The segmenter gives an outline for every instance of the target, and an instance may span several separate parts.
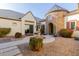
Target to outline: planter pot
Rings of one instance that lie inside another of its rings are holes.
[[[40,51],[43,46],[43,39],[41,37],[37,36],[35,37],[31,37],[29,43],[29,48],[33,51]]]

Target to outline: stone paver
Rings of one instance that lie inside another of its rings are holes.
[[[70,55],[75,56],[79,56],[79,41],[77,41],[72,38],[67,38],[57,37],[56,40],[50,43],[44,44],[43,49],[42,50],[38,52],[34,52],[30,50],[27,44],[20,45],[19,47],[24,56],[29,56],[27,55],[31,56],[34,55],[32,56],[37,56],[35,55],[40,56],[64,56],[62,55],[67,56],[72,56]]]
[[[20,51],[18,49],[14,49],[15,48],[15,46],[22,45],[22,44],[25,44],[28,45],[30,39],[30,36],[26,37],[24,39],[20,39],[20,40],[12,41],[12,42],[0,43],[0,55],[3,55],[6,56],[6,55],[10,55],[11,52],[11,55],[13,55]],[[44,36],[47,37],[43,40],[44,43],[49,43],[55,40],[53,36]],[[53,39],[51,39],[52,37]],[[8,51],[9,49],[10,51]],[[48,40],[48,39],[50,39]],[[13,50],[12,49],[13,49]],[[15,52],[16,52],[16,53]]]

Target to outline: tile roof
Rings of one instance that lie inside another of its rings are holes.
[[[0,17],[13,19],[17,19],[17,20],[24,16],[24,14],[14,11],[5,9],[0,9]]]
[[[22,20],[20,19],[29,13],[31,13],[34,18],[38,21],[43,20],[39,18],[34,16],[31,11],[29,11],[26,13],[25,14],[14,11],[5,9],[0,9],[0,18],[2,18],[14,20]]]
[[[55,5],[47,12],[49,13],[55,11],[61,10],[69,12],[69,11],[57,5]]]

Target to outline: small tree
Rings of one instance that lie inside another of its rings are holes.
[[[39,51],[43,46],[43,39],[38,37],[31,37],[30,39],[29,46],[31,50],[35,51]]]

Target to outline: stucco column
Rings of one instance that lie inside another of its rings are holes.
[[[47,19],[46,22],[46,34],[49,34],[49,23]]]
[[[46,20],[44,25],[45,27],[44,34],[48,34],[45,32],[47,32],[46,29],[47,25],[46,27]]]
[[[24,21],[22,19],[22,35],[25,35],[24,28]]]

